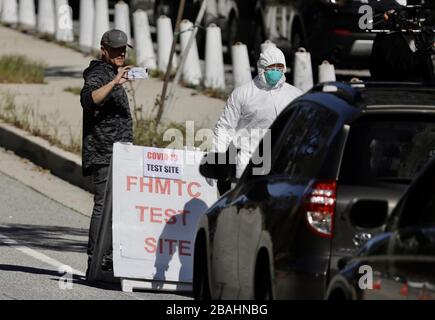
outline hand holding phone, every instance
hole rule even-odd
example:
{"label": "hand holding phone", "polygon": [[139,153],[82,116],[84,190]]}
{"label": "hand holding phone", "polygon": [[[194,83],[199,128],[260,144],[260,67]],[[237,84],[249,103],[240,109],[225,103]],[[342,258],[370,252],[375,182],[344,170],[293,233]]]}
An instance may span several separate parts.
{"label": "hand holding phone", "polygon": [[141,67],[134,67],[130,69],[127,74],[127,79],[130,80],[148,79],[149,77],[147,68]]}

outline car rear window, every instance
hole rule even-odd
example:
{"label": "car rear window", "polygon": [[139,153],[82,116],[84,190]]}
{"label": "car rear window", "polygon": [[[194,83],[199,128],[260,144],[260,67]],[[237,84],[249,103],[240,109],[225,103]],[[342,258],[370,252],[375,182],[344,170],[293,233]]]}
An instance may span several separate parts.
{"label": "car rear window", "polygon": [[368,185],[379,182],[386,182],[409,183],[435,153],[435,120],[434,116],[418,117],[410,115],[404,117],[367,116],[354,123],[351,127],[346,145],[339,178],[342,183],[353,185]]}

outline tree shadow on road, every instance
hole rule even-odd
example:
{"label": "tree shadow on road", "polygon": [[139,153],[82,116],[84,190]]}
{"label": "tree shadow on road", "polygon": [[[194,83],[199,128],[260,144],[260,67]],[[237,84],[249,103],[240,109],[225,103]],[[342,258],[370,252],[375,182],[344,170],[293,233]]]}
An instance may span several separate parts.
{"label": "tree shadow on road", "polygon": [[14,224],[10,224],[6,225],[0,225],[0,234],[1,234],[17,242],[16,244],[12,243],[6,243],[0,240],[0,246],[8,245],[12,247],[17,246],[24,246],[35,249],[40,249],[66,252],[86,252],[88,236],[88,229],[59,226],[46,226],[36,225]]}
{"label": "tree shadow on road", "polygon": [[44,76],[47,77],[58,77],[65,78],[63,77],[83,79],[83,70],[79,70],[76,68],[72,68],[69,66],[59,66],[55,67],[49,67],[45,69],[45,72]]}
{"label": "tree shadow on road", "polygon": [[[49,280],[58,281],[65,275],[65,273],[54,270],[45,269],[33,267],[15,265],[5,264],[0,264],[0,271],[19,272],[28,274],[45,275],[53,277]],[[99,289],[114,291],[121,291],[121,286],[117,283],[100,282],[96,283],[90,283],[86,281],[85,277],[80,275],[72,274],[71,277],[72,283],[75,285],[79,285]]]}

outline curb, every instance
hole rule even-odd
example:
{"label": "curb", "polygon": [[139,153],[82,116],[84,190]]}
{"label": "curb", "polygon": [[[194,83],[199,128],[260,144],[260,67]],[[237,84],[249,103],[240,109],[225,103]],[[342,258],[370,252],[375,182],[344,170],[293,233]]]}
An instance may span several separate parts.
{"label": "curb", "polygon": [[0,146],[4,148],[12,151],[19,156],[27,159],[49,171],[56,176],[64,180],[89,192],[93,193],[93,185],[90,177],[84,177],[82,173],[81,158],[74,154],[63,150],[57,147],[53,146],[47,141],[39,137],[33,136],[26,131],[0,121]]}

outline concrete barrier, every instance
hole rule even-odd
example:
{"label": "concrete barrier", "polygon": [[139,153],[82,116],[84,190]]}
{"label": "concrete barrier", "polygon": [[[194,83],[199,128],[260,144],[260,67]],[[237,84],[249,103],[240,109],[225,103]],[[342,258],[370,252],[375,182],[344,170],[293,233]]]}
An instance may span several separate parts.
{"label": "concrete barrier", "polygon": [[[201,83],[202,79],[202,75],[197,45],[196,41],[195,39],[189,51],[185,63],[183,67],[183,71],[182,76],[184,81],[190,84],[197,85]],[[184,55],[191,35],[193,31],[193,23],[188,20],[183,20],[180,24],[180,30],[181,34],[180,37],[181,51]]]}
{"label": "concrete barrier", "polygon": [[318,65],[319,75],[319,83],[328,82],[332,82],[336,81],[335,67],[327,61],[323,61],[323,62],[319,67]]}
{"label": "concrete barrier", "polygon": [[248,50],[246,45],[239,42],[232,46],[232,64],[233,70],[234,88],[238,87],[252,80],[251,69],[249,59]]}
{"label": "concrete barrier", "polygon": [[152,41],[151,34],[147,12],[143,10],[137,10],[133,13],[134,35],[134,45],[136,53],[136,62],[138,66],[146,67],[150,69],[157,69],[156,58]]}
{"label": "concrete barrier", "polygon": [[5,24],[11,25],[19,23],[18,22],[18,11],[17,0],[3,0],[2,7],[1,18],[1,22]]}
{"label": "concrete barrier", "polygon": [[[163,15],[158,18],[157,23],[157,34],[158,56],[158,69],[162,72],[166,72],[169,61],[170,55],[173,39],[173,31],[172,26],[171,19]],[[175,70],[177,65],[176,55],[174,55],[172,69]]]}
{"label": "concrete barrier", "polygon": [[26,30],[32,30],[36,28],[36,17],[35,4],[34,0],[20,0],[19,3],[19,9],[18,18],[19,24],[21,29]]}
{"label": "concrete barrier", "polygon": [[313,74],[312,70],[311,57],[310,53],[303,48],[299,48],[299,50],[295,54],[294,69],[294,73],[293,85],[305,92],[309,91],[313,86]]}
{"label": "concrete barrier", "polygon": [[123,1],[118,1],[115,5],[115,15],[114,19],[115,29],[117,29],[125,32],[127,36],[129,44],[130,42],[131,44],[131,34],[130,13],[129,6]]}
{"label": "concrete barrier", "polygon": [[38,7],[37,27],[37,31],[41,34],[55,35],[55,11],[54,4],[53,0],[39,0]]}
{"label": "concrete barrier", "polygon": [[109,19],[108,0],[95,0],[95,11],[94,26],[93,30],[94,34],[93,39],[93,48],[95,51],[99,51],[101,46],[100,44],[101,38],[104,33],[109,30],[110,26],[109,23]]}
{"label": "concrete barrier", "polygon": [[55,37],[57,41],[64,42],[74,42],[73,26],[72,13],[72,9],[69,5],[67,0],[55,0],[56,20],[56,32]]}
{"label": "concrete barrier", "polygon": [[223,58],[222,44],[221,29],[214,24],[212,24],[207,28],[206,35],[205,65],[205,76],[204,83],[205,87],[214,89],[218,89],[225,90],[225,76]]}
{"label": "concrete barrier", "polygon": [[80,7],[79,18],[80,22],[79,37],[79,44],[80,50],[88,53],[92,51],[93,41],[93,36],[94,20],[95,12],[94,1],[86,0],[80,0]]}

